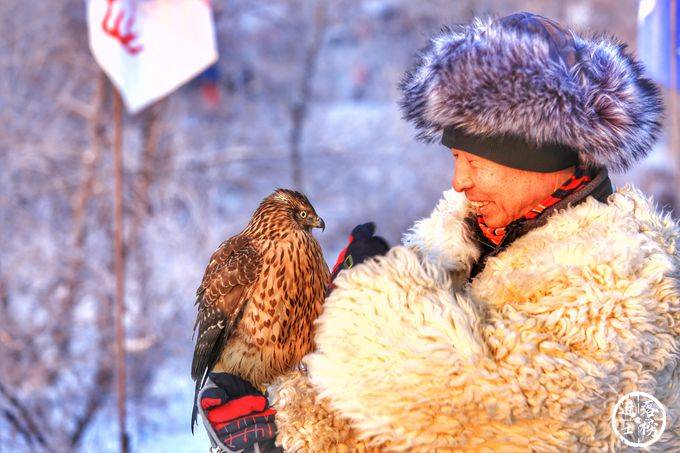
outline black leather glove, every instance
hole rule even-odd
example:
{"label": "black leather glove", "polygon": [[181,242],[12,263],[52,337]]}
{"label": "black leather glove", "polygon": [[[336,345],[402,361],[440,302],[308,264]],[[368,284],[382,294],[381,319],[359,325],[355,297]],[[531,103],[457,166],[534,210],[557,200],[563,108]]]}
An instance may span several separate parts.
{"label": "black leather glove", "polygon": [[227,452],[241,452],[248,453],[254,451],[257,444],[260,452],[283,452],[274,443],[277,431],[274,419],[276,411],[270,407],[266,397],[248,382],[235,375],[227,373],[210,373],[209,377],[199,394],[198,400],[199,410],[214,447]]}
{"label": "black leather glove", "polygon": [[384,255],[389,250],[390,246],[384,238],[374,235],[376,227],[375,222],[369,222],[363,224],[357,225],[350,234],[348,244],[340,253],[332,272],[331,280],[334,280],[337,275],[341,270],[350,268],[373,256]]}

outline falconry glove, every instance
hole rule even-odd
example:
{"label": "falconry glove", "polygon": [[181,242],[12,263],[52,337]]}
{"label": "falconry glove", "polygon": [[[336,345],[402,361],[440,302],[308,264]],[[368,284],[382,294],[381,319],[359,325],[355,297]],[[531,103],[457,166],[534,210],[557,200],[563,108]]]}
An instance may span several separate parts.
{"label": "falconry glove", "polygon": [[198,408],[213,447],[210,452],[232,452],[255,453],[283,452],[274,445],[277,431],[274,419],[276,411],[270,407],[266,397],[248,382],[235,375],[227,373],[210,373],[206,382],[199,394],[199,400]]}
{"label": "falconry glove", "polygon": [[331,276],[331,282],[341,270],[350,268],[373,256],[384,255],[389,250],[390,246],[384,238],[375,235],[376,226],[374,222],[369,222],[355,226],[351,233],[348,240],[348,245],[341,251],[335,264]]}

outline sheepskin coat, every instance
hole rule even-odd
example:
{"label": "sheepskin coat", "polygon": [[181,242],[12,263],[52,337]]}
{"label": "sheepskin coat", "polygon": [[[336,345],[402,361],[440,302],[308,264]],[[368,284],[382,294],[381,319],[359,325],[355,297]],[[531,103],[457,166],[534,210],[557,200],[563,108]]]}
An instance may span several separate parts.
{"label": "sheepskin coat", "polygon": [[552,214],[546,223],[524,235],[499,254],[488,259],[483,270],[470,281],[467,276],[480,251],[464,219],[472,210],[463,195],[447,190],[429,218],[417,222],[400,246],[392,248],[388,254],[341,273],[318,321],[317,350],[305,358],[306,371],[296,371],[280,379],[272,392],[277,410],[278,442],[288,451],[615,451],[622,447],[610,424],[611,410],[620,397],[634,390],[651,393],[666,406],[667,426],[661,439],[650,448],[654,451],[680,451],[680,295],[678,287],[678,227],[669,216],[657,213],[651,201],[631,186],[616,191],[604,204],[592,198]]}

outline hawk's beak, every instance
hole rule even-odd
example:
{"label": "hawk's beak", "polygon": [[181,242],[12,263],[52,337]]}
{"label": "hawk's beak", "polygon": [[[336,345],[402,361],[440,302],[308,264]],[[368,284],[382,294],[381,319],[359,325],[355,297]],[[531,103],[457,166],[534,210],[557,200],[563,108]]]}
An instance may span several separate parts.
{"label": "hawk's beak", "polygon": [[317,216],[314,224],[313,225],[314,227],[322,229],[323,232],[325,229],[325,223],[323,219]]}

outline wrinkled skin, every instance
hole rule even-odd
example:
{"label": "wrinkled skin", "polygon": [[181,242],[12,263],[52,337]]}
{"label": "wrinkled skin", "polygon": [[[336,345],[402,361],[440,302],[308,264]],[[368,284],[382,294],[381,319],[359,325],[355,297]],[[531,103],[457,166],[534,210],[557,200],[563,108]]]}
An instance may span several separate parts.
{"label": "wrinkled skin", "polygon": [[461,150],[451,149],[455,160],[452,186],[458,192],[464,192],[468,200],[475,202],[482,202],[487,204],[476,208],[478,214],[482,215],[486,224],[492,228],[500,228],[521,217],[529,210],[553,193],[574,171],[574,167],[550,173],[540,173],[516,169],[505,166]]}

